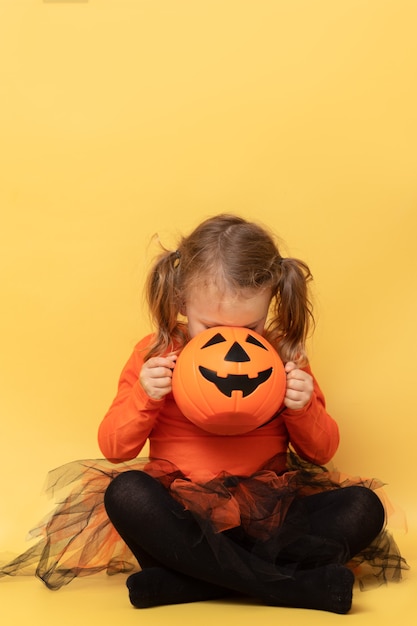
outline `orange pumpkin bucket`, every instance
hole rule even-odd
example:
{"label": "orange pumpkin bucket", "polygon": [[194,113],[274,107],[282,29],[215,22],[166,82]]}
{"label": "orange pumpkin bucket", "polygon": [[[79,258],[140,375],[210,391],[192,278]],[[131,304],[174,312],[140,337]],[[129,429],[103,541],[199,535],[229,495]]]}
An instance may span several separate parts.
{"label": "orange pumpkin bucket", "polygon": [[172,387],[175,400],[182,413],[191,421],[201,428],[212,433],[224,435],[233,435],[246,433],[264,424],[274,416],[280,407],[285,396],[286,376],[283,364],[277,352],[264,337],[253,331],[242,327],[215,327],[199,333],[184,347],[177,360],[173,374]]}

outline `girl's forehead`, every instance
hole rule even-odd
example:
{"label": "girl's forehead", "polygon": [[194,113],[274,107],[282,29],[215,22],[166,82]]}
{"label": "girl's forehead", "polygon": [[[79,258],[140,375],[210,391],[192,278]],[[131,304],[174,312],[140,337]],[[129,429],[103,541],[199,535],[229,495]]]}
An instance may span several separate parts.
{"label": "girl's forehead", "polygon": [[187,299],[196,301],[198,300],[202,300],[206,302],[210,299],[210,301],[219,305],[222,303],[230,303],[249,299],[257,295],[260,290],[246,289],[234,289],[212,282],[201,282],[190,289]]}
{"label": "girl's forehead", "polygon": [[219,289],[215,284],[208,284],[195,288],[188,293],[187,304],[196,309],[200,309],[206,311],[219,312],[241,310],[255,310],[259,311],[269,307],[271,296],[270,290],[266,289],[243,289],[239,291],[235,290]]}

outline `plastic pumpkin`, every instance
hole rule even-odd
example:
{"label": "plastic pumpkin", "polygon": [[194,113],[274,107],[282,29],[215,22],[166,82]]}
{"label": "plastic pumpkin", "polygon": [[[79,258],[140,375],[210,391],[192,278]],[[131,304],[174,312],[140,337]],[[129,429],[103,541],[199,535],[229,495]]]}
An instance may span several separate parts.
{"label": "plastic pumpkin", "polygon": [[280,407],[284,398],[286,386],[286,376],[283,364],[278,354],[265,338],[253,331],[242,327],[215,327],[202,332],[188,342],[178,357],[173,373],[172,388],[175,400],[182,413],[197,426],[212,433],[226,435],[232,435],[246,433],[264,424],[274,416]]}

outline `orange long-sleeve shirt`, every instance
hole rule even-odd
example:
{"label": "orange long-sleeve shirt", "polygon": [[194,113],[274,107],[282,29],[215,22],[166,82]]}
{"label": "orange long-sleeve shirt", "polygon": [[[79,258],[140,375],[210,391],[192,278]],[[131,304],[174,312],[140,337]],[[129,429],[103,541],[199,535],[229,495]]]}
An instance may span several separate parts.
{"label": "orange long-sleeve shirt", "polygon": [[[115,463],[133,459],[138,456],[149,438],[149,455],[151,459],[164,459],[172,462],[188,477],[194,480],[209,479],[223,470],[235,475],[250,475],[276,454],[286,452],[290,443],[300,457],[318,464],[325,464],[332,458],[338,447],[339,433],[337,424],[326,411],[324,397],[314,377],[314,391],[309,404],[299,411],[285,409],[274,419],[253,431],[239,435],[226,436],[211,434],[195,426],[179,411],[171,392],[161,400],[154,400],[147,395],[138,380],[143,363],[143,357],[151,340],[150,335],[137,344],[121,374],[117,395],[100,425],[98,437],[100,449],[105,457]],[[308,366],[305,370],[312,374]]]}

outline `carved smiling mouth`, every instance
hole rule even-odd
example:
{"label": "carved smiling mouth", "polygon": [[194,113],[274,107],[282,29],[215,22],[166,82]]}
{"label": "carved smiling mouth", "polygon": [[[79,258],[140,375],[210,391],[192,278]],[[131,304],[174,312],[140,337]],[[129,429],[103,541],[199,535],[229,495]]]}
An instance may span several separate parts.
{"label": "carved smiling mouth", "polygon": [[226,396],[231,397],[233,391],[241,391],[244,397],[248,396],[256,390],[260,385],[268,380],[272,373],[273,369],[272,367],[260,372],[257,377],[251,378],[247,375],[240,375],[230,374],[225,377],[218,376],[216,372],[202,366],[199,366],[199,371],[206,380],[214,384],[221,393]]}

